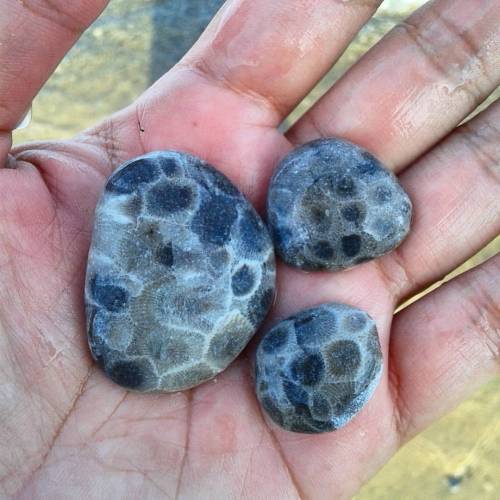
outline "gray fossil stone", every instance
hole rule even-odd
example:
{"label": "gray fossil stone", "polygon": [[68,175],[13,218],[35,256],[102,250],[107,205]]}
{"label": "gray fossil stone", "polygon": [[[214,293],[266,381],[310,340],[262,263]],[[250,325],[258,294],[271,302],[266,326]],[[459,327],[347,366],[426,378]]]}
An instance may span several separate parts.
{"label": "gray fossil stone", "polygon": [[330,303],[303,311],[279,323],[264,335],[258,346],[256,356],[256,392],[261,405],[274,422],[289,431],[305,433],[321,433],[335,430],[345,425],[358,413],[372,395],[380,379],[383,364],[376,326],[368,314],[356,308],[344,304]]}
{"label": "gray fossil stone", "polygon": [[274,298],[275,264],[271,239],[263,222],[244,196],[220,173],[200,159],[185,153],[166,151],[148,154],[125,163],[110,177],[96,209],[94,229],[87,267],[85,298],[89,344],[93,356],[112,380],[126,388],[141,391],[178,391],[198,385],[225,369],[246,345],[266,315]]}
{"label": "gray fossil stone", "polygon": [[392,250],[399,245],[409,232],[411,219],[412,207],[410,200],[393,174],[389,171],[371,154],[358,146],[343,140],[331,138],[315,140],[294,150],[281,161],[271,181],[268,194],[267,215],[277,254],[289,265],[308,270],[340,270],[380,256]]}

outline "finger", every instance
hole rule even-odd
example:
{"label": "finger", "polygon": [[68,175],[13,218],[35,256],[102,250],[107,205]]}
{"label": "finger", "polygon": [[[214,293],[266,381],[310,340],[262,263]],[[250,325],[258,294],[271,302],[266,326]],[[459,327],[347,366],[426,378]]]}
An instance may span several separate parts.
{"label": "finger", "polygon": [[178,65],[161,78],[131,106],[108,122],[86,132],[83,139],[98,144],[111,135],[117,151],[147,151],[163,149],[178,149],[198,155],[214,165],[229,177],[259,209],[263,207],[268,177],[279,159],[291,149],[291,145],[276,128],[283,118],[327,70],[382,0],[352,0],[348,3],[337,0],[232,0],[225,4],[197,43]]}
{"label": "finger", "polygon": [[394,29],[347,73],[293,128],[288,135],[292,142],[302,143],[320,136],[342,136],[364,146],[394,169],[398,170],[421,154],[447,134],[500,84],[500,8],[497,0],[439,0],[430,2]]}
{"label": "finger", "polygon": [[51,1],[37,0],[16,1],[0,0],[0,87],[0,165],[4,163],[11,144],[10,132],[16,127],[30,106],[31,101],[65,54],[86,28],[98,15],[107,4],[107,0],[81,0],[69,2],[62,0]]}
{"label": "finger", "polygon": [[396,315],[391,338],[390,371],[394,400],[398,408],[398,420],[401,439],[405,441],[448,412],[480,386],[500,372],[500,288],[498,284],[500,276],[500,254],[482,265],[449,282]]}
{"label": "finger", "polygon": [[187,65],[210,79],[270,108],[269,123],[276,126],[292,109],[330,67],[343,51],[349,42],[377,8],[382,0],[356,0],[348,2],[327,0],[233,0],[226,3],[197,43],[183,60],[181,65]]}
{"label": "finger", "polygon": [[500,100],[472,120],[459,128],[449,137],[400,176],[400,180],[413,201],[414,217],[410,234],[400,247],[381,259],[374,261],[397,301],[420,290],[427,285],[439,279],[469,258],[500,233],[500,128]]}

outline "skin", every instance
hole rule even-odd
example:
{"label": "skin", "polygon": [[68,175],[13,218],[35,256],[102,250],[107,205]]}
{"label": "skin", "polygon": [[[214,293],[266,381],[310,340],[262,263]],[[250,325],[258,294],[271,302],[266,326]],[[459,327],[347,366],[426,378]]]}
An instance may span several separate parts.
{"label": "skin", "polygon": [[[500,256],[444,285],[394,316],[396,304],[447,274],[500,232],[500,103],[495,103],[461,128],[456,126],[500,83],[500,11],[497,0],[438,0],[429,4],[396,29],[362,59],[284,136],[276,126],[335,60],[380,2],[371,0],[237,0],[229,1],[185,59],[128,107],[70,141],[35,143],[11,149],[11,132],[41,86],[76,39],[106,4],[103,0],[0,1],[0,260],[0,495],[15,498],[349,498],[408,440],[500,372]],[[304,273],[279,266],[279,296],[269,322],[326,300],[345,302],[366,310],[377,321],[386,367],[373,399],[349,425],[334,433],[313,436],[287,433],[270,424],[259,410],[251,383],[251,348],[214,381],[187,392],[168,395],[142,395],[125,391],[105,379],[89,357],[83,319],[83,278],[95,204],[106,178],[122,161],[149,151],[173,147],[193,153],[216,165],[237,184],[260,210],[263,206],[267,181],[275,163],[297,143],[328,135],[340,135],[367,148],[398,173],[416,208],[412,232],[396,252],[343,273]]]}

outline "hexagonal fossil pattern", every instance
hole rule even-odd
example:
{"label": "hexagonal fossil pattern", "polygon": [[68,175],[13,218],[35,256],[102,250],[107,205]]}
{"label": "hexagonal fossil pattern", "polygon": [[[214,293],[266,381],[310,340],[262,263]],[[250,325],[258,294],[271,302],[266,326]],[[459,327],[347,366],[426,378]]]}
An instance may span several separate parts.
{"label": "hexagonal fossil pattern", "polygon": [[125,163],[109,179],[96,210],[95,223],[87,270],[85,296],[89,343],[92,354],[110,378],[126,388],[142,391],[175,391],[195,386],[219,373],[241,352],[264,318],[273,300],[275,281],[274,255],[271,240],[264,224],[246,199],[225,177],[200,159],[184,153],[167,151],[148,154]]}
{"label": "hexagonal fossil pattern", "polygon": [[343,304],[329,303],[303,311],[277,324],[260,340],[256,356],[256,390],[259,401],[272,420],[286,430],[305,433],[320,433],[338,429],[351,420],[370,398],[380,379],[383,364],[376,326],[368,314],[356,308]]}
{"label": "hexagonal fossil pattern", "polygon": [[392,173],[383,167],[375,157],[358,146],[341,139],[319,139],[306,144],[294,150],[281,161],[271,181],[268,195],[267,216],[277,253],[288,265],[310,270],[337,270],[349,267],[385,254],[400,244],[409,231],[412,208],[410,200]]}

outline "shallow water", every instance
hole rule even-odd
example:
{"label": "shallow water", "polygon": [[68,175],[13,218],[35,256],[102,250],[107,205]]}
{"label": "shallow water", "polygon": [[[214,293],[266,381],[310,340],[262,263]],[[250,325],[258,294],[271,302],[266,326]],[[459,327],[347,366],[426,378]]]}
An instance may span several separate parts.
{"label": "shallow water", "polygon": [[[182,56],[223,1],[219,0],[143,0],[137,3],[124,0],[112,0],[106,11],[86,33],[68,55],[34,101],[32,122],[29,128],[15,132],[15,143],[31,140],[69,137],[102,118],[128,104]],[[406,445],[382,471],[363,488],[356,498],[360,500],[387,499],[441,499],[452,495],[457,499],[496,499],[500,497],[500,378],[482,389],[451,414]],[[379,13],[361,32],[337,64],[286,122],[294,121],[356,60],[403,16],[411,5],[423,4],[423,0],[408,2],[394,0],[385,2]],[[497,253],[500,248],[500,237],[481,253],[459,270],[463,270]]]}

